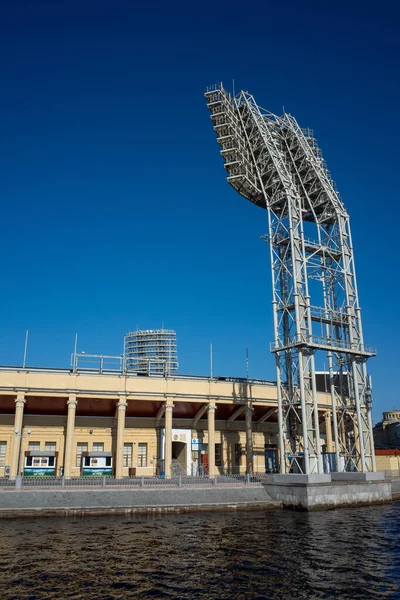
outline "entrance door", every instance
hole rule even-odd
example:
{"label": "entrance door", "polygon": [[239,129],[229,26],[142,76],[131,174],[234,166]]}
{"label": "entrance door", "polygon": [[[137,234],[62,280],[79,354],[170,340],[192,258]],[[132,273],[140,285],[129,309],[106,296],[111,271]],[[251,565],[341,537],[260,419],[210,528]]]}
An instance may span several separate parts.
{"label": "entrance door", "polygon": [[172,441],[172,474],[186,474],[187,470],[187,446],[184,442],[176,441]]}
{"label": "entrance door", "polygon": [[265,450],[264,454],[265,458],[265,469],[266,473],[276,473],[278,470],[277,449],[276,446],[265,444]]}

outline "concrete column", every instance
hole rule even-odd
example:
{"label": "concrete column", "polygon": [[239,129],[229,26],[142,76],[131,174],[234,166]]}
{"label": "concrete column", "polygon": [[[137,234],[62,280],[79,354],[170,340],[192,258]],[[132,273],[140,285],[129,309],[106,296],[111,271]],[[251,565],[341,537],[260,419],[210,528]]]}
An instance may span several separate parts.
{"label": "concrete column", "polygon": [[22,429],[25,400],[25,394],[22,392],[18,392],[15,403],[14,431],[10,465],[10,478],[15,479],[18,474],[18,465],[20,453],[20,449],[22,441],[21,437],[22,433]]}
{"label": "concrete column", "polygon": [[229,452],[229,447],[228,442],[227,435],[226,431],[222,431],[224,432],[221,432],[222,454],[222,462],[223,470],[228,473],[231,472],[231,466]]}
{"label": "concrete column", "polygon": [[367,417],[368,419],[368,426],[370,434],[370,448],[369,448],[371,455],[371,463],[370,467],[374,473],[377,469],[376,466],[375,447],[374,444],[373,431],[372,418],[371,411],[369,408]]}
{"label": "concrete column", "polygon": [[74,438],[75,418],[77,402],[76,394],[70,394],[67,405],[68,407],[67,426],[65,446],[64,463],[64,477],[69,478],[71,477],[71,470],[73,462],[73,446]]}
{"label": "concrete column", "polygon": [[355,460],[358,471],[362,471],[366,470],[362,463],[361,454],[360,434],[359,430],[357,418],[354,418],[353,423],[353,428],[354,438],[353,442],[354,444],[354,448],[353,453],[355,452],[356,455]]}
{"label": "concrete column", "polygon": [[172,400],[168,399],[166,403],[165,410],[165,428],[164,445],[165,443],[164,452],[164,470],[166,479],[170,479],[171,477],[172,450],[172,427],[173,405]]}
{"label": "concrete column", "polygon": [[215,476],[215,413],[216,408],[214,400],[210,400],[208,408],[208,459],[209,477],[212,478]]}
{"label": "concrete column", "polygon": [[330,453],[334,452],[332,434],[332,429],[331,412],[327,411],[324,416],[325,418],[326,444],[326,451]]}
{"label": "concrete column", "polygon": [[253,474],[254,467],[253,466],[253,441],[252,422],[253,410],[251,401],[247,401],[246,406],[245,412],[246,432],[246,473]]}
{"label": "concrete column", "polygon": [[118,479],[123,477],[123,460],[124,438],[125,422],[126,408],[127,406],[125,397],[121,397],[117,405],[117,431],[116,452],[116,456],[115,475]]}
{"label": "concrete column", "polygon": [[339,452],[341,451],[343,452],[347,450],[347,442],[346,427],[345,420],[343,417],[340,424],[340,433],[341,445],[344,447],[339,447]]}

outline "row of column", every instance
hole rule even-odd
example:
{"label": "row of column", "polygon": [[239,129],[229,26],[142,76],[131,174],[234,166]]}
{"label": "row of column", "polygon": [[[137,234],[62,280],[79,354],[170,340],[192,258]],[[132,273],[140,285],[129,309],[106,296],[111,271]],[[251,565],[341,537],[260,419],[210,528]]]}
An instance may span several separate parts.
{"label": "row of column", "polygon": [[[76,395],[70,395],[67,403],[68,407],[67,426],[64,463],[64,476],[68,478],[71,476],[71,472],[73,457],[73,448],[75,424],[75,419],[77,403]],[[127,404],[126,398],[121,396],[117,404],[116,410],[117,422],[116,451],[115,476],[120,479],[123,475],[123,460],[124,442],[125,420]]]}
{"label": "row of column", "polygon": [[[26,401],[24,393],[18,392],[15,405],[14,430],[15,434],[13,438],[10,465],[10,477],[14,479],[18,474],[18,470],[19,462],[23,460],[20,456],[22,440],[22,431],[24,407]],[[74,437],[76,409],[78,401],[75,394],[70,394],[67,403],[67,421],[65,445],[64,460],[64,476],[68,478],[71,476],[73,461]],[[117,405],[117,430],[116,453],[116,460],[115,471],[116,477],[122,477],[123,473],[123,460],[124,438],[126,403],[126,397],[121,397]]]}
{"label": "row of column", "polygon": [[[164,455],[164,469],[166,478],[171,478],[172,450],[172,429],[173,409],[174,407],[172,399],[168,399],[165,405],[165,434],[164,438],[165,442]],[[208,430],[208,474],[210,478],[215,477],[215,414],[216,408],[214,400],[210,400],[207,408]],[[191,452],[191,447],[189,446],[187,451]]]}
{"label": "row of column", "polygon": [[[24,392],[18,392],[15,402],[14,432],[19,432],[14,436],[10,464],[10,478],[15,478],[17,474],[22,440],[22,429],[25,399]],[[70,394],[67,403],[68,409],[64,461],[64,477],[70,477],[73,463],[73,456],[75,421],[76,409],[78,400],[75,394]],[[125,421],[127,402],[126,398],[121,396],[117,404],[117,424],[115,477],[119,478],[123,476],[123,457]],[[174,406],[172,399],[167,399],[165,406],[165,415],[164,458],[165,464],[164,469],[166,478],[171,478],[172,450],[172,423]],[[209,477],[215,477],[215,412],[216,408],[214,400],[210,400],[207,408],[208,412],[207,418],[208,422],[208,465]],[[326,448],[327,452],[334,452],[332,432],[331,414],[328,410],[325,414]],[[249,419],[246,413],[246,424]],[[247,467],[251,471],[252,464]],[[246,431],[250,428],[246,426]]]}
{"label": "row of column", "polygon": [[[15,403],[14,429],[18,434],[14,435],[10,465],[10,478],[15,478],[18,473],[18,468],[22,439],[22,429],[25,400],[24,393],[18,393]],[[70,394],[67,403],[67,421],[64,460],[64,476],[70,478],[73,462],[74,436],[76,409],[78,401],[75,394]],[[123,461],[124,439],[125,421],[127,402],[126,398],[121,396],[117,404],[117,409],[116,413],[117,419],[116,453],[115,476],[120,479],[123,475]],[[171,399],[167,399],[165,406],[165,431],[164,441],[165,478],[171,478],[172,451],[172,422],[174,405]],[[208,407],[208,461],[209,477],[214,477],[215,473],[215,412],[216,408],[214,400],[210,400]],[[190,444],[187,451],[191,451]]]}

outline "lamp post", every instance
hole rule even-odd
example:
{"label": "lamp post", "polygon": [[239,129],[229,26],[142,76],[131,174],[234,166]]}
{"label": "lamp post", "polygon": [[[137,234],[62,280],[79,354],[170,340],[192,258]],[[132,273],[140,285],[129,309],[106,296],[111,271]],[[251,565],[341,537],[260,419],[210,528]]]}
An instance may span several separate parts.
{"label": "lamp post", "polygon": [[21,474],[20,472],[22,465],[23,440],[23,439],[28,438],[32,431],[33,430],[29,429],[25,432],[23,427],[21,432],[20,434],[18,429],[14,429],[15,436],[20,439],[20,449],[18,461],[17,472],[17,476]]}

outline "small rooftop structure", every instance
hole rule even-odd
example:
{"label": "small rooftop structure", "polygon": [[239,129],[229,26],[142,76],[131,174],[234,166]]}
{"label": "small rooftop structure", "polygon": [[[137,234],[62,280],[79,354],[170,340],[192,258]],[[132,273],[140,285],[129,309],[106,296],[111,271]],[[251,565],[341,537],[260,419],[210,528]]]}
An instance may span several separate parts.
{"label": "small rooftop structure", "polygon": [[383,421],[385,422],[389,422],[387,421],[393,422],[400,421],[400,410],[396,409],[391,409],[393,410],[385,411],[383,413]]}
{"label": "small rooftop structure", "polygon": [[177,373],[178,367],[176,337],[176,331],[170,330],[162,329],[153,330],[139,330],[127,333],[124,339],[124,348],[126,371],[130,371],[146,375],[161,375],[165,376]]}

